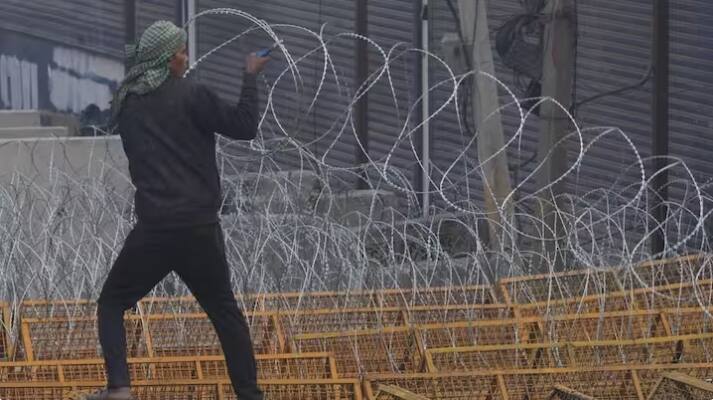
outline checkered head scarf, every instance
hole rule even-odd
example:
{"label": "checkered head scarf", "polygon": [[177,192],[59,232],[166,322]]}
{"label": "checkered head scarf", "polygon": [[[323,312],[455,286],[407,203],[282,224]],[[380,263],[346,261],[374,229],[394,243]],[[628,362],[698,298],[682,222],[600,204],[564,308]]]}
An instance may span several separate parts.
{"label": "checkered head scarf", "polygon": [[122,104],[128,94],[133,93],[141,95],[148,93],[156,89],[170,76],[169,61],[181,48],[186,41],[187,35],[185,31],[168,21],[157,21],[147,28],[142,35],[138,45],[126,45],[126,52],[128,72],[116,93],[112,102],[112,119],[115,123],[120,112]]}

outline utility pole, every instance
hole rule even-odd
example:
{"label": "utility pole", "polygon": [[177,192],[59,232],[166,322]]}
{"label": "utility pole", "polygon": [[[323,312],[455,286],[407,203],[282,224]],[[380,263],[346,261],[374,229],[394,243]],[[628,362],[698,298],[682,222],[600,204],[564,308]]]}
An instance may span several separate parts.
{"label": "utility pole", "polygon": [[504,205],[504,200],[512,191],[506,151],[503,151],[505,143],[501,114],[498,110],[500,106],[498,88],[496,82],[481,73],[489,74],[495,77],[495,70],[488,24],[487,4],[486,0],[459,0],[459,8],[461,36],[466,43],[466,53],[463,57],[470,57],[474,73],[472,81],[472,112],[477,125],[477,150],[482,172],[484,191],[485,208],[488,217],[490,242],[494,246],[499,246],[506,252],[511,246],[511,239],[505,232],[504,228],[514,223],[512,201]]}
{"label": "utility pole", "polygon": [[[355,153],[356,162],[359,167],[359,177],[357,185],[357,189],[366,189],[368,185],[366,178],[366,170],[368,163],[369,140],[368,133],[368,94],[365,90],[363,93],[357,92],[361,97],[356,103],[354,113],[356,134],[358,142],[362,145],[356,144]],[[365,40],[356,39],[356,45],[355,56],[356,60],[355,65],[355,88],[367,82],[368,76],[369,59],[368,54],[368,44]],[[356,33],[365,37],[368,37],[368,0],[356,0]]]}
{"label": "utility pole", "polygon": [[650,212],[652,217],[651,226],[652,233],[651,242],[651,253],[660,257],[664,255],[665,245],[665,228],[664,223],[667,213],[666,201],[668,200],[668,171],[664,169],[668,162],[664,157],[668,156],[669,146],[669,0],[654,0],[653,44],[652,42],[654,68],[654,85],[652,109],[653,122],[652,137],[652,155],[659,158],[654,159],[654,173],[658,174],[653,178],[653,193]]}
{"label": "utility pole", "polygon": [[563,220],[559,217],[556,205],[567,188],[564,180],[552,185],[554,181],[564,175],[567,170],[568,158],[566,144],[559,142],[571,131],[571,123],[566,111],[571,108],[574,70],[575,66],[574,52],[576,29],[576,14],[573,0],[549,0],[546,13],[549,16],[544,34],[544,46],[542,92],[542,97],[556,100],[559,105],[550,100],[542,103],[540,107],[540,136],[538,146],[538,160],[541,165],[537,178],[538,189],[549,186],[549,190],[540,193],[540,214],[543,224],[542,238],[546,241],[545,245],[547,261],[554,263],[555,271],[564,269],[564,254],[556,248],[564,233]]}

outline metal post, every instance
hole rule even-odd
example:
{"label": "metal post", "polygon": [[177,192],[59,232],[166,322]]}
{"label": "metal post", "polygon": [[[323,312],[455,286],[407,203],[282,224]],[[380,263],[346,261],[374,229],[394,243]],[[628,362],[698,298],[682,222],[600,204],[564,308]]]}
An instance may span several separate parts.
{"label": "metal post", "polygon": [[125,44],[131,44],[135,43],[136,39],[136,0],[125,0],[124,5],[124,15],[125,37]]}
{"label": "metal post", "polygon": [[[362,96],[359,101],[355,104],[355,124],[357,137],[362,146],[357,145],[355,150],[356,162],[360,167],[360,178],[357,185],[358,189],[367,189],[366,172],[366,168],[368,161],[367,155],[369,150],[368,141],[368,93],[357,93]],[[369,63],[367,42],[363,40],[357,40],[355,55],[356,57],[355,86],[359,86],[365,83],[368,78],[368,69]],[[363,36],[368,36],[368,0],[356,0],[356,33]]]}
{"label": "metal post", "polygon": [[[423,49],[422,20],[423,11],[421,5],[418,3],[414,10],[413,18],[413,41],[417,49]],[[414,57],[412,61],[414,68],[414,79],[411,80],[413,93],[416,98],[423,93],[421,77],[423,68],[422,61],[422,57],[420,53],[414,53]],[[419,126],[414,133],[414,145],[419,161],[423,152],[422,139],[423,133],[423,129],[420,125],[424,119],[423,110],[419,108],[418,113],[418,118],[413,120],[414,126]],[[422,167],[417,162],[414,166],[412,184],[418,194],[423,192],[423,178],[424,172]],[[422,195],[419,194],[417,201],[422,204]]]}
{"label": "metal post", "polygon": [[423,166],[421,176],[422,180],[421,184],[422,196],[422,212],[424,217],[429,216],[430,202],[430,125],[427,119],[430,114],[430,90],[429,65],[430,37],[429,32],[430,28],[429,21],[429,0],[422,0],[421,25],[421,42],[423,51],[421,63],[422,117],[423,123],[422,127],[421,148],[421,161]]}
{"label": "metal post", "polygon": [[187,20],[191,21],[191,22],[188,28],[188,50],[189,64],[191,65],[195,64],[197,57],[197,38],[196,25],[193,19],[196,14],[196,7],[197,0],[187,0]]}
{"label": "metal post", "polygon": [[[193,19],[196,13],[196,0],[177,0],[177,24],[186,28],[188,36],[188,41],[187,45],[189,65],[193,65],[196,60],[196,40],[195,23]],[[189,21],[191,21],[189,25],[185,26]]]}
{"label": "metal post", "polygon": [[669,140],[669,8],[669,0],[654,0],[653,41],[652,45],[653,53],[654,88],[652,110],[653,119],[652,140],[652,155],[662,157],[654,160],[654,173],[658,174],[653,179],[654,196],[651,205],[652,222],[654,231],[652,235],[651,246],[652,253],[661,256],[664,250],[664,228],[657,227],[665,222],[667,211],[666,202],[668,198],[668,171],[662,171],[668,163],[664,157],[668,156]]}
{"label": "metal post", "polygon": [[178,27],[182,26],[186,21],[186,9],[185,4],[186,0],[176,0],[176,18],[175,22]]}

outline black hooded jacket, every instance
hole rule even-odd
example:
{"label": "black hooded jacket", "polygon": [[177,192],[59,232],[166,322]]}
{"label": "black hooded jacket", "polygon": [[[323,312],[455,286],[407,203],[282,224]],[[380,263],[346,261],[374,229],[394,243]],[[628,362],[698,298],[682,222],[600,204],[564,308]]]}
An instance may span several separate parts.
{"label": "black hooded jacket", "polygon": [[217,222],[221,199],[220,179],[216,161],[216,133],[238,140],[250,140],[255,138],[259,119],[258,100],[255,75],[245,73],[238,105],[230,105],[205,86],[186,79],[170,78],[155,90],[145,95],[130,94],[125,100],[117,121],[118,129],[129,164],[131,179],[136,188],[135,207],[139,223],[157,227],[180,227],[207,224]]}

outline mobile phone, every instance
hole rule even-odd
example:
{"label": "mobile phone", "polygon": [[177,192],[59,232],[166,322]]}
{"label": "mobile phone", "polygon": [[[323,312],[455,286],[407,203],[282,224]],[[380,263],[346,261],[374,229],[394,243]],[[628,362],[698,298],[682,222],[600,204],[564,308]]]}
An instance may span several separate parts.
{"label": "mobile phone", "polygon": [[262,49],[256,52],[257,57],[266,57],[270,55],[270,53],[282,43],[282,41],[279,41],[274,43],[271,47]]}

